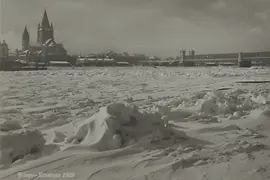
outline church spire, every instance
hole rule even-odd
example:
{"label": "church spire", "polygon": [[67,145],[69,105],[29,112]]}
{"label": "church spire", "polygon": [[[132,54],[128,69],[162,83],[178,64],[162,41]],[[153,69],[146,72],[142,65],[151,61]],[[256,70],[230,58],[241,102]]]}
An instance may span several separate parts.
{"label": "church spire", "polygon": [[50,25],[47,14],[46,9],[45,10],[43,16],[41,25],[42,27],[49,28],[50,26]]}
{"label": "church spire", "polygon": [[25,26],[23,34],[23,39],[25,40],[29,39],[29,34],[26,26]]}
{"label": "church spire", "polygon": [[30,39],[28,31],[26,26],[25,25],[24,31],[22,37],[22,49],[24,50],[28,49],[30,41]]}

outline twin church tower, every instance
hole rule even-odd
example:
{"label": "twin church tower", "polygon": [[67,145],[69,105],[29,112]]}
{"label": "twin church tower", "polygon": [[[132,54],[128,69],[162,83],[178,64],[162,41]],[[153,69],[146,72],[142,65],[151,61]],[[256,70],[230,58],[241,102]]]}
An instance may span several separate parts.
{"label": "twin church tower", "polygon": [[[45,10],[42,18],[42,22],[38,24],[37,33],[37,45],[35,46],[40,46],[40,47],[49,40],[55,41],[54,40],[54,31],[53,24],[49,22],[48,16],[46,10]],[[22,50],[28,50],[30,47],[30,36],[27,28],[26,25],[22,36]]]}

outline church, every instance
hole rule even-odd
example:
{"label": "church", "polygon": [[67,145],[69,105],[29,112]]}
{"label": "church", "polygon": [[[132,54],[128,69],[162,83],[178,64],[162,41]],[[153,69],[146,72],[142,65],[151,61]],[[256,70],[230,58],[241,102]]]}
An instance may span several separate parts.
{"label": "church", "polygon": [[27,27],[25,26],[22,36],[22,45],[21,56],[25,57],[25,59],[30,60],[34,58],[35,59],[44,59],[45,57],[46,61],[68,61],[69,55],[68,57],[67,52],[63,45],[63,44],[55,42],[54,33],[54,29],[53,24],[49,22],[48,16],[46,10],[45,8],[41,23],[38,24],[37,31],[37,40],[34,44],[30,39],[30,36]]}

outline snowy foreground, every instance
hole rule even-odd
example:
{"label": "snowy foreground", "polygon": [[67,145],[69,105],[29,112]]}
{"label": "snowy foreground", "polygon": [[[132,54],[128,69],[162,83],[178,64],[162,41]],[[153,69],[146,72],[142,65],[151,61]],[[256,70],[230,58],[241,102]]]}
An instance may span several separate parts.
{"label": "snowy foreground", "polygon": [[270,178],[270,83],[235,83],[240,80],[269,80],[270,74],[270,68],[254,68],[245,69],[224,67],[196,68],[148,68],[139,67],[135,68],[103,68],[25,72],[0,72],[0,169],[0,179],[47,179],[140,180],[163,180],[167,179],[178,180],[265,180]]}

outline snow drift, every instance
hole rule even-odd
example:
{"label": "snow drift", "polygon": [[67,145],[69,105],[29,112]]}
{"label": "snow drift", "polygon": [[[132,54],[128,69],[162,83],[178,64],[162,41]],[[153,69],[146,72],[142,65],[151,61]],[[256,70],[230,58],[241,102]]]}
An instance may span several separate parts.
{"label": "snow drift", "polygon": [[130,145],[149,135],[153,137],[167,137],[175,134],[178,136],[185,136],[185,132],[176,132],[176,130],[173,130],[162,121],[160,113],[149,113],[139,112],[136,106],[131,106],[120,103],[113,103],[105,107],[100,108],[99,112],[82,123],[76,130],[75,136],[68,140],[74,144],[84,145],[101,150],[99,151],[110,150],[120,148]]}
{"label": "snow drift", "polygon": [[116,149],[125,147],[140,141],[140,139],[150,136],[152,140],[156,138],[165,138],[175,136],[185,136],[184,132],[175,129],[170,125],[170,121],[180,122],[191,121],[195,121],[205,123],[218,123],[218,117],[221,116],[227,115],[230,120],[239,119],[244,115],[254,109],[262,102],[263,97],[259,97],[256,103],[253,97],[238,89],[237,90],[221,92],[215,91],[200,95],[201,98],[191,99],[183,102],[176,107],[160,106],[156,106],[147,111],[142,111],[135,105],[119,103],[112,103],[104,107],[100,108],[98,112],[91,117],[80,123],[75,130],[75,135],[72,137],[67,139],[67,143],[73,143],[72,147],[79,146],[85,146],[102,151]]}
{"label": "snow drift", "polygon": [[195,121],[203,123],[219,123],[219,117],[225,115],[231,120],[240,118],[252,110],[257,108],[259,104],[265,104],[264,97],[247,94],[243,91],[237,90],[223,91],[201,92],[195,96],[184,100],[178,100],[177,103],[173,101],[166,105],[156,105],[149,109],[140,110],[137,106],[127,103],[112,103],[106,106],[100,108],[98,112],[86,120],[76,123],[75,132],[74,137],[67,136],[61,132],[55,132],[53,138],[53,143],[60,143],[63,145],[69,144],[63,148],[76,147],[89,147],[87,148],[103,151],[121,148],[134,144],[142,139],[149,139],[149,142],[154,139],[161,139],[179,136],[185,136],[185,133],[174,128],[176,127],[170,125],[170,121],[178,122]]}

